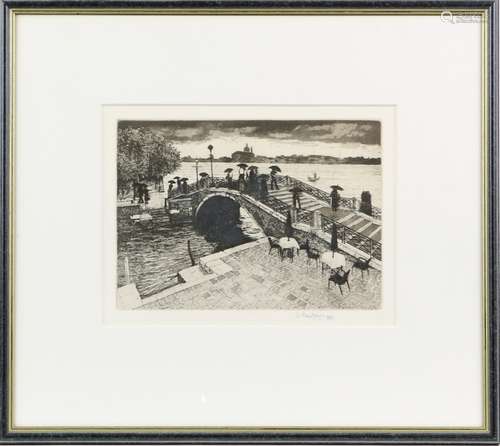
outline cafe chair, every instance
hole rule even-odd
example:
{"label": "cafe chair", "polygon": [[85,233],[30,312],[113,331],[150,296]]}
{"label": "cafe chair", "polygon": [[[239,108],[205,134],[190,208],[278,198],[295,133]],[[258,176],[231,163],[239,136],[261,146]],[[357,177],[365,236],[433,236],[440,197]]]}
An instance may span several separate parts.
{"label": "cafe chair", "polygon": [[350,292],[350,287],[348,279],[349,279],[349,275],[351,270],[345,271],[341,268],[334,271],[332,271],[328,280],[328,289],[330,289],[330,282],[332,282],[338,286],[342,295],[343,295],[342,286],[342,285],[347,284],[347,286]]}
{"label": "cafe chair", "polygon": [[268,237],[268,241],[270,246],[269,253],[267,254],[271,254],[272,250],[275,249],[277,250],[280,256],[282,256],[281,248],[278,242],[279,241],[274,240],[270,237]]}
{"label": "cafe chair", "polygon": [[357,258],[353,264],[352,267],[360,270],[363,278],[363,275],[364,271],[367,271],[369,275],[369,264],[372,258],[371,257],[367,259],[359,258]]}
{"label": "cafe chair", "polygon": [[308,259],[307,260],[308,265],[312,259],[313,261],[314,259],[317,268],[319,264],[320,253],[317,249],[311,248],[309,244],[309,240],[306,240],[305,247]]}

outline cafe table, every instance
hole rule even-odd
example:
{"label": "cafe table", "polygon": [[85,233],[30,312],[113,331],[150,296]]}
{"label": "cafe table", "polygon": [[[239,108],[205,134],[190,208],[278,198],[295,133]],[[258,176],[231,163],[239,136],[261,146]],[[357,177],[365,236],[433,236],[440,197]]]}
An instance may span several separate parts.
{"label": "cafe table", "polygon": [[278,242],[281,249],[281,259],[283,260],[285,253],[290,255],[291,260],[293,261],[294,253],[294,249],[296,249],[298,255],[300,247],[296,239],[295,239],[291,237],[281,237]]}
{"label": "cafe table", "polygon": [[320,259],[322,266],[321,270],[323,275],[325,267],[329,268],[333,270],[344,267],[346,263],[346,260],[344,255],[337,252],[327,251],[320,256]]}

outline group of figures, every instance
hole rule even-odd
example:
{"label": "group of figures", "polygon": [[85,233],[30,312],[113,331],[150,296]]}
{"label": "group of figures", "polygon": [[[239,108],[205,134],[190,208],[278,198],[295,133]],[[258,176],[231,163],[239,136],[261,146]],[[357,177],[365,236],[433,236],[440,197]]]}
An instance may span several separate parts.
{"label": "group of figures", "polygon": [[[279,190],[277,175],[282,170],[277,166],[270,166],[271,174],[259,174],[257,166],[251,166],[249,167],[245,164],[238,164],[239,171],[238,180],[233,180],[233,169],[229,168],[225,170],[226,187],[238,190],[243,193],[251,195],[262,200],[268,197],[268,182],[270,178],[270,190]],[[168,181],[169,184],[167,192],[167,196],[172,196],[174,190],[179,193],[186,194],[191,190],[188,184],[188,178],[176,176],[174,179]],[[204,189],[210,187],[213,181],[207,173],[203,172],[198,175],[197,188]]]}
{"label": "group of figures", "polygon": [[138,203],[141,203],[148,204],[150,200],[150,198],[148,186],[146,183],[134,182],[133,185],[133,202],[135,202],[138,198]]}
{"label": "group of figures", "polygon": [[[239,171],[237,180],[233,180],[233,168],[227,168],[225,171],[226,188],[238,190],[242,193],[248,194],[260,200],[265,200],[268,198],[269,190],[279,190],[278,179],[278,173],[281,173],[281,169],[275,165],[269,166],[270,174],[259,174],[257,166],[250,166],[243,163],[237,165]],[[168,181],[169,185],[167,195],[171,197],[175,188],[178,193],[187,194],[190,190],[187,177],[182,177],[177,176],[173,179]],[[339,193],[343,188],[337,185],[333,185],[330,197],[331,209],[336,212],[340,205],[341,197]],[[197,181],[197,188],[205,189],[212,185],[213,180],[207,173],[201,172]],[[294,208],[301,209],[301,195],[302,191],[298,186],[294,186],[290,191],[292,194]]]}
{"label": "group of figures", "polygon": [[266,174],[258,174],[258,166],[248,166],[242,163],[238,165],[239,170],[238,181],[233,181],[233,169],[229,168],[225,170],[226,176],[227,187],[230,188],[239,190],[240,192],[255,196],[261,199],[266,199],[268,195],[268,181],[270,177],[270,190],[279,190],[277,179],[277,173],[282,171],[278,166],[270,166],[270,175]]}
{"label": "group of figures", "polygon": [[178,185],[177,186],[177,192],[185,194],[189,192],[189,187],[188,183],[187,183],[189,179],[185,177],[183,178],[176,176],[173,180],[169,180],[168,183],[169,183],[168,190],[168,196],[170,196],[171,195],[174,188],[174,184]]}

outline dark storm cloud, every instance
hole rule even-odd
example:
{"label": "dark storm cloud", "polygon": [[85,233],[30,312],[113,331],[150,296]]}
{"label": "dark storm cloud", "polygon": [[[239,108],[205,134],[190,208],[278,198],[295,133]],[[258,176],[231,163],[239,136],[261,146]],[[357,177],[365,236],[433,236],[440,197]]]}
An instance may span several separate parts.
{"label": "dark storm cloud", "polygon": [[381,126],[379,121],[120,121],[119,127],[150,127],[178,142],[191,141],[203,141],[216,137],[245,136],[249,137],[310,142],[343,143],[356,143],[372,145],[379,145],[381,140]]}

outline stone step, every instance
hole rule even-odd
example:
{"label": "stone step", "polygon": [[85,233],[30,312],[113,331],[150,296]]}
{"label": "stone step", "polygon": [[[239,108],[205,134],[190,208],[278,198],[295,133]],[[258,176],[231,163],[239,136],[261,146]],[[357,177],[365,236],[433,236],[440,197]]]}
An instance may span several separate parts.
{"label": "stone step", "polygon": [[358,229],[357,230],[362,233],[372,225],[372,223],[373,222],[369,221],[368,222],[363,225],[363,226]]}
{"label": "stone step", "polygon": [[[317,202],[318,201],[313,198],[308,198],[310,197],[302,198],[301,196],[300,200],[301,204],[316,204]],[[293,197],[291,196],[289,197],[279,197],[280,200],[289,203],[293,203]]]}
{"label": "stone step", "polygon": [[270,190],[268,191],[269,195],[275,196],[288,195],[292,195],[292,193],[287,189],[281,189],[279,190]]}
{"label": "stone step", "polygon": [[369,237],[374,237],[377,233],[381,231],[382,227],[380,226],[377,228],[369,234]]}
{"label": "stone step", "polygon": [[337,221],[339,223],[343,223],[349,220],[354,216],[356,215],[352,213],[350,213],[348,214]]}
{"label": "stone step", "polygon": [[[302,209],[313,212],[314,211],[322,208],[325,207],[324,204],[314,201],[305,202],[301,200],[301,209]],[[294,205],[293,204],[293,200],[291,199],[282,199],[284,200],[280,200],[290,206]]]}
{"label": "stone step", "polygon": [[[325,207],[325,203],[318,200],[316,198],[305,193],[301,193],[300,198],[301,206],[305,208],[308,205],[314,205],[315,209],[319,209],[321,207]],[[270,191],[269,195],[284,202],[288,204],[293,204],[293,194],[287,190],[279,191]]]}
{"label": "stone step", "polygon": [[353,221],[345,225],[349,226],[351,228],[366,220],[362,217],[359,217]]}
{"label": "stone step", "polygon": [[307,210],[311,211],[315,211],[320,209],[326,206],[324,204],[317,202],[315,204],[308,207]]}
{"label": "stone step", "polygon": [[347,225],[358,232],[362,233],[362,229],[365,228],[367,228],[371,223],[372,222],[364,218],[360,219],[362,220],[358,220],[354,223]]}
{"label": "stone step", "polygon": [[365,226],[361,231],[362,234],[368,237],[369,237],[371,233],[372,233],[380,227],[380,226],[373,223],[373,222],[369,222],[371,223],[367,226],[365,224]]}

